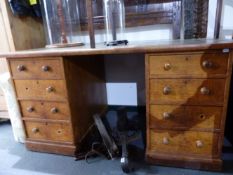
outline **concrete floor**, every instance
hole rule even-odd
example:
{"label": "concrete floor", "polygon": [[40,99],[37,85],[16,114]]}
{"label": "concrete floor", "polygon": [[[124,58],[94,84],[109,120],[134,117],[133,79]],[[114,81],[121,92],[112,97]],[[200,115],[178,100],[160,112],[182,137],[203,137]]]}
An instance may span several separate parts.
{"label": "concrete floor", "polygon": [[[123,174],[120,167],[119,160],[114,160],[114,161],[102,159],[93,159],[93,163],[88,164],[84,161],[74,161],[74,158],[65,156],[33,152],[26,150],[23,144],[21,144],[14,142],[12,133],[10,123],[4,122],[6,123],[0,123],[0,175],[65,175],[118,175]],[[158,166],[150,166],[143,163],[138,163],[137,168],[133,175],[169,175],[167,174],[176,175],[214,175],[233,174],[233,155],[229,154],[224,154],[224,171],[221,173],[214,173],[202,171],[191,170],[185,169],[164,167]]]}

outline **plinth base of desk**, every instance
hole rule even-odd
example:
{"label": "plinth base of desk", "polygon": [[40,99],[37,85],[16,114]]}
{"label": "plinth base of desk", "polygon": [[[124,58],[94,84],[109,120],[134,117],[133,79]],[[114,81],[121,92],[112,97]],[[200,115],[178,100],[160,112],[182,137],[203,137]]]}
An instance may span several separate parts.
{"label": "plinth base of desk", "polygon": [[25,143],[28,150],[39,152],[50,153],[54,154],[58,154],[70,156],[75,156],[75,154],[76,146],[68,144],[48,143],[36,141],[28,141],[28,139]]}
{"label": "plinth base of desk", "polygon": [[175,167],[185,168],[202,170],[213,171],[221,171],[222,169],[222,160],[220,159],[208,159],[196,158],[180,156],[169,155],[153,153],[154,154],[148,153],[146,155],[146,161],[149,163],[156,165],[168,166]]}

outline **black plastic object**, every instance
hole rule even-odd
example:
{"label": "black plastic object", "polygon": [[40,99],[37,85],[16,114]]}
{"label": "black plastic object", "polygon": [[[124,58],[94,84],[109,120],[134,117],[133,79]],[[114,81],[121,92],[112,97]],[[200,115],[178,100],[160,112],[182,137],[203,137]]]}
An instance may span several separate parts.
{"label": "black plastic object", "polygon": [[30,5],[30,2],[27,0],[8,0],[10,6],[13,14],[16,16],[29,16],[39,18],[41,18],[42,14],[41,16],[41,11],[40,6],[38,1],[36,4]]}
{"label": "black plastic object", "polygon": [[118,152],[118,148],[115,142],[109,134],[100,116],[100,115],[97,114],[93,116],[95,123],[96,127],[97,127],[100,134],[102,138],[104,144],[107,149],[108,153],[108,154],[112,160],[113,159],[117,156],[117,155],[119,151]]}
{"label": "black plastic object", "polygon": [[[117,119],[117,128],[119,137],[122,148],[122,153],[120,163],[121,163],[121,167],[124,173],[129,173],[133,171],[134,169],[132,163],[129,158],[128,148],[128,144],[134,140],[136,140],[140,137],[139,132],[138,132],[140,128],[139,123],[134,121],[130,121],[127,116],[127,112],[126,108],[122,107],[117,110],[118,121]],[[135,131],[135,133],[129,136],[129,131]]]}
{"label": "black plastic object", "polygon": [[128,44],[128,40],[114,40],[116,41],[112,41],[107,43],[108,42],[105,43],[107,47],[108,46],[112,46],[123,45],[127,45]]}

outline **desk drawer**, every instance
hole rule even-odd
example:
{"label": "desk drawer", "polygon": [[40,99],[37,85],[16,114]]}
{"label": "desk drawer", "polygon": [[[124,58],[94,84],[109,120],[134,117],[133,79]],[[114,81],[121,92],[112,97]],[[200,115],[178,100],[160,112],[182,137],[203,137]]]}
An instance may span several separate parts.
{"label": "desk drawer", "polygon": [[150,150],[159,153],[166,153],[179,155],[189,155],[210,156],[217,156],[218,152],[217,150],[218,148],[217,144],[219,139],[219,135],[214,133],[206,132],[196,132],[186,131],[182,132],[176,131],[151,130],[149,140],[150,138]]}
{"label": "desk drawer", "polygon": [[25,125],[27,136],[30,139],[50,141],[67,142],[73,142],[73,139],[71,130],[71,126],[70,124],[62,123],[52,123],[34,122],[30,122],[26,121],[25,124]]}
{"label": "desk drawer", "polygon": [[149,95],[151,105],[152,104],[168,104],[203,105],[223,105],[225,86],[225,79],[151,79],[149,83],[150,83],[150,90]]}
{"label": "desk drawer", "polygon": [[159,56],[153,55],[149,56],[149,66],[150,74],[151,76],[160,77],[166,77],[168,78],[180,76],[187,77],[207,77],[219,75],[220,76],[225,75],[227,72],[228,64],[228,60],[229,54],[217,53],[216,54],[212,53],[210,54],[201,54],[179,55],[167,55],[163,56],[157,55]]}
{"label": "desk drawer", "polygon": [[62,80],[16,80],[14,81],[17,95],[18,98],[23,99],[43,100],[47,100],[62,101],[66,100],[67,96],[66,93],[65,82]]}
{"label": "desk drawer", "polygon": [[35,58],[31,59],[15,60],[10,60],[9,62],[13,78],[14,79],[63,79],[63,71],[61,61],[59,58],[55,59],[40,59],[36,60]]}
{"label": "desk drawer", "polygon": [[38,101],[20,101],[20,105],[22,113],[24,118],[39,118],[43,119],[62,120],[69,120],[70,118],[70,113],[68,104],[64,102],[56,102]]}
{"label": "desk drawer", "polygon": [[198,106],[189,106],[167,105],[151,105],[149,110],[150,115],[149,119],[150,127],[153,128],[158,128],[171,129],[178,128],[187,130],[195,128],[196,129],[220,129],[221,120],[222,112],[222,107],[214,107],[204,106],[206,107]]}

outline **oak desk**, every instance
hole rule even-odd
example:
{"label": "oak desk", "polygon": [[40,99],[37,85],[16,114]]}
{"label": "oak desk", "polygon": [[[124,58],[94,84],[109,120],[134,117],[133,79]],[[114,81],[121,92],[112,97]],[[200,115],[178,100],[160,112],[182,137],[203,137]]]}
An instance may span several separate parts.
{"label": "oak desk", "polygon": [[134,44],[118,47],[107,47],[100,45],[95,49],[91,49],[85,46],[76,48],[42,49],[1,54],[0,57],[7,57],[8,62],[22,114],[27,137],[26,147],[31,150],[59,154],[72,155],[79,146],[79,142],[85,132],[92,122],[92,114],[105,111],[107,105],[106,94],[104,65],[105,55],[120,54],[140,54],[144,55],[145,62],[147,123],[147,136],[146,157],[149,162],[157,164],[212,170],[220,170],[222,163],[221,157],[230,81],[232,69],[232,53],[233,45],[232,41],[210,40],[179,40],[175,41],[163,41]]}

